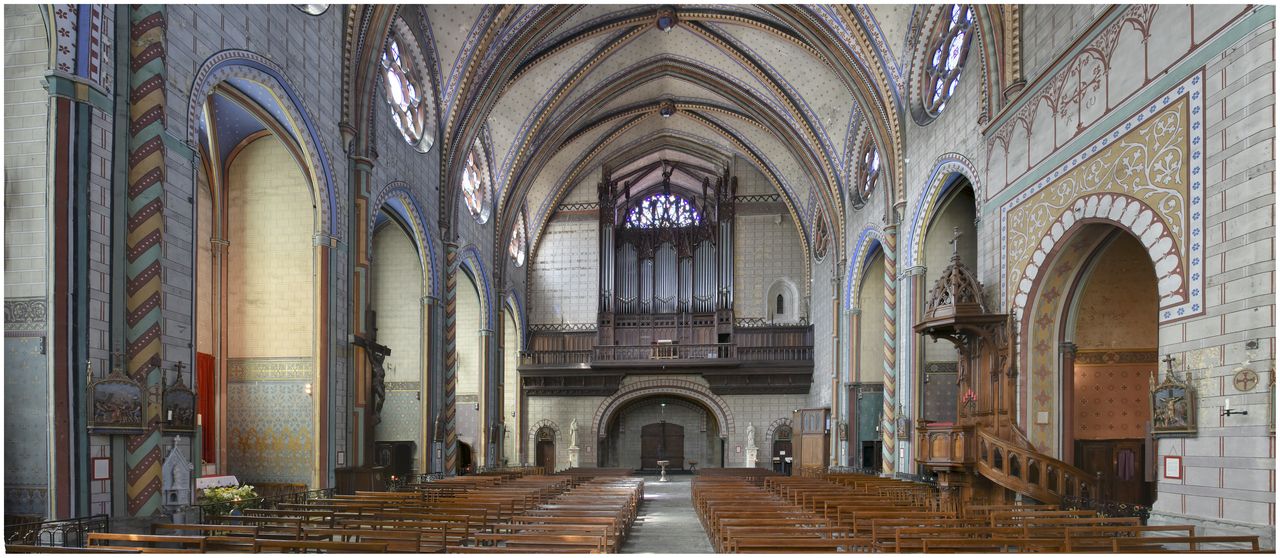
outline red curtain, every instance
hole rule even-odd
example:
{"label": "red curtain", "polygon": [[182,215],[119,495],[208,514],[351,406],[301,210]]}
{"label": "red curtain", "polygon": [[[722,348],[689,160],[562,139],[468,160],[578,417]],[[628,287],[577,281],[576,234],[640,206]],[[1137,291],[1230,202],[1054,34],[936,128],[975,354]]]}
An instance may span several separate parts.
{"label": "red curtain", "polygon": [[212,354],[196,353],[196,366],[198,397],[197,411],[202,417],[203,428],[202,449],[202,458],[207,463],[214,463],[216,455],[216,442],[215,435],[216,431],[215,398],[216,389],[215,378],[215,358]]}

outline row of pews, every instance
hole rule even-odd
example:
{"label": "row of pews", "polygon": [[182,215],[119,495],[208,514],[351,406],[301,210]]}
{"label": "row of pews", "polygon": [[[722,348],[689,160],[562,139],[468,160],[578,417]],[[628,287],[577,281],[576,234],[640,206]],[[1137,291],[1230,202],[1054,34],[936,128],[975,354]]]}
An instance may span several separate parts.
{"label": "row of pews", "polygon": [[[631,528],[643,497],[643,479],[626,476],[507,474],[455,477],[412,486],[397,492],[363,492],[294,504],[281,504],[273,509],[245,509],[243,515],[207,517],[202,524],[155,523],[148,533],[89,533],[86,548],[65,549],[80,552],[122,552],[203,553],[207,552],[452,553],[594,553],[617,552]],[[8,545],[7,552],[50,552],[64,549]]]}
{"label": "row of pews", "polygon": [[696,512],[717,553],[918,552],[1262,552],[1257,536],[1197,536],[1192,525],[1142,526],[1136,517],[1107,518],[1088,510],[1061,510],[1055,505],[969,505],[958,511],[940,510],[937,488],[926,484],[866,475],[841,473],[810,477],[734,476],[697,477],[693,482],[692,496]]}

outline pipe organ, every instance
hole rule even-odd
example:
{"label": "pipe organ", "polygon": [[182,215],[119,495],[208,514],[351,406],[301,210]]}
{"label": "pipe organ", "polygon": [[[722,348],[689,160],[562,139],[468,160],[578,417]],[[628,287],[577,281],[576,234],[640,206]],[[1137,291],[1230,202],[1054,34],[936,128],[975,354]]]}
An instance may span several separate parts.
{"label": "pipe organ", "polygon": [[703,177],[701,195],[671,192],[670,171],[666,171],[660,189],[656,185],[632,197],[633,184],[605,180],[599,184],[600,291],[597,345],[604,346],[645,346],[662,343],[677,345],[726,345],[733,342],[733,217],[737,180],[726,172],[714,182]]}

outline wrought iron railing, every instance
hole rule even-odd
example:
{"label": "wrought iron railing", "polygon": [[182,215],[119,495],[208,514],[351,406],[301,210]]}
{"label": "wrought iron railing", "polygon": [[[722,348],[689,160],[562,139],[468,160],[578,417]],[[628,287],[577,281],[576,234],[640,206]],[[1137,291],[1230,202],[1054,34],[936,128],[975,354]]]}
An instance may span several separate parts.
{"label": "wrought iron railing", "polygon": [[1069,496],[1063,498],[1061,505],[1064,510],[1092,510],[1105,517],[1137,517],[1141,523],[1145,525],[1150,516],[1151,507],[1121,502],[1114,502],[1096,501],[1087,497],[1075,497]]}
{"label": "wrought iron railing", "polygon": [[5,526],[5,544],[15,544],[51,547],[85,547],[88,533],[109,532],[109,517],[103,513],[92,516],[9,525]]}
{"label": "wrought iron railing", "polygon": [[304,504],[312,500],[333,498],[334,488],[319,489],[261,497],[232,502],[229,508],[225,502],[202,502],[191,506],[190,511],[195,513],[195,517],[188,515],[188,521],[194,520],[199,523],[205,523],[213,516],[225,515],[228,508],[231,515],[246,509],[276,509],[282,504]]}

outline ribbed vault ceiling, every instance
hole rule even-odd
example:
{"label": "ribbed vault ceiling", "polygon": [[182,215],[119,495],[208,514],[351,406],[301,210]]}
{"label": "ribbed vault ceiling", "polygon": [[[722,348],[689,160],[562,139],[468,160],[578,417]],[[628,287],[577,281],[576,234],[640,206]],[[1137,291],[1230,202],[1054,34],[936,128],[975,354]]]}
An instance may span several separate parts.
{"label": "ribbed vault ceiling", "polygon": [[[661,179],[661,170],[629,175],[625,172],[668,159],[717,176],[736,155],[754,164],[777,189],[798,223],[808,223],[816,205],[823,205],[837,232],[842,229],[850,145],[866,133],[867,114],[894,113],[892,93],[861,93],[881,100],[871,113],[859,105],[855,89],[869,78],[849,76],[849,61],[836,60],[833,52],[850,53],[859,63],[894,64],[896,52],[866,57],[853,46],[812,45],[813,37],[835,37],[830,26],[859,21],[854,9],[826,7],[675,6],[673,26],[658,18],[667,8],[656,6],[434,6],[424,7],[416,22],[434,45],[442,113],[450,126],[474,126],[487,142],[497,198],[498,246],[505,244],[518,211],[527,211],[531,247],[534,251],[555,208],[577,184],[596,184],[605,173],[639,181],[638,189]],[[896,34],[910,15],[889,10],[887,27]],[[677,185],[696,189],[698,180],[679,171],[672,178]],[[473,121],[454,118],[464,108],[478,112]],[[663,106],[675,106],[674,114],[661,115]],[[468,91],[468,79],[485,85]],[[881,68],[867,74],[893,74]]]}

